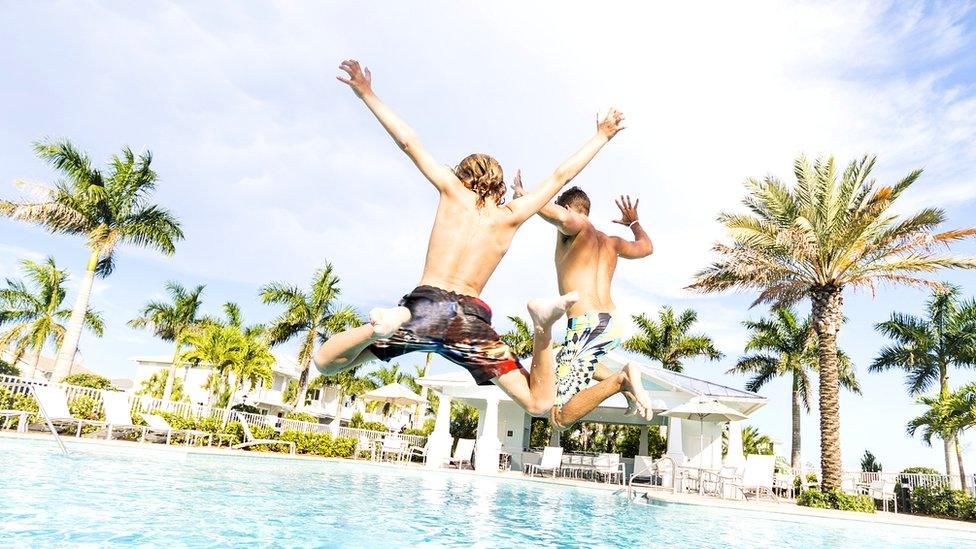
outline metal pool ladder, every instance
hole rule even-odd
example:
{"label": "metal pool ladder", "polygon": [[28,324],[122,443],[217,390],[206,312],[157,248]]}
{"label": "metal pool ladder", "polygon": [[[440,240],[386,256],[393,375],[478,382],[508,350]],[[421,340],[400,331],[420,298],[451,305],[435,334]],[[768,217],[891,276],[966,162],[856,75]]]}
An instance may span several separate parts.
{"label": "metal pool ladder", "polygon": [[46,423],[48,428],[53,436],[63,454],[68,456],[68,452],[64,444],[56,430],[47,413],[40,398],[38,396],[36,392],[36,386],[31,382],[28,386],[30,392],[34,397],[38,405],[38,408]]}

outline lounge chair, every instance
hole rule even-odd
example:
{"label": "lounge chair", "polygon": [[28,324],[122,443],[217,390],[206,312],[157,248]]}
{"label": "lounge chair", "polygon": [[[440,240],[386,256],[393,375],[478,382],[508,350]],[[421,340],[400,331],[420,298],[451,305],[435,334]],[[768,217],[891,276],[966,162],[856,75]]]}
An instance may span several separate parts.
{"label": "lounge chair", "polygon": [[662,477],[657,473],[657,466],[653,458],[648,456],[634,456],[634,470],[628,480],[628,493],[632,494],[634,486],[656,486]]}
{"label": "lounge chair", "polygon": [[124,393],[111,391],[103,391],[102,396],[102,401],[106,419],[105,421],[108,425],[106,439],[112,439],[115,432],[127,433],[131,433],[135,432],[140,434],[140,441],[144,441],[147,430],[145,426],[135,425],[132,420],[131,413],[131,409],[128,396]]}
{"label": "lounge chair", "polygon": [[23,433],[26,432],[29,420],[29,416],[32,415],[32,412],[19,410],[0,410],[0,418],[3,418],[3,424],[2,429],[6,429],[10,421],[15,418],[18,418],[17,425],[17,432]]}
{"label": "lounge chair", "polygon": [[625,464],[620,462],[620,454],[600,453],[594,461],[594,472],[597,478],[603,478],[604,482],[610,483],[615,480],[619,479],[619,483],[623,485],[625,473]]}
{"label": "lounge chair", "polygon": [[233,445],[231,449],[240,449],[251,446],[264,444],[273,445],[288,445],[290,452],[293,456],[296,452],[296,446],[294,442],[269,439],[255,439],[250,430],[247,420],[239,411],[235,411],[236,416],[241,425],[245,440],[243,443]]}
{"label": "lounge chair", "polygon": [[551,473],[552,478],[560,471],[563,447],[546,447],[543,452],[540,464],[525,464],[524,473],[531,476]]}
{"label": "lounge chair", "polygon": [[897,502],[895,490],[895,484],[894,480],[889,480],[879,479],[871,482],[869,486],[867,495],[874,500],[881,500],[883,505],[883,510],[887,512],[887,503],[890,499],[893,505],[893,510],[897,515]]}
{"label": "lounge chair", "polygon": [[67,402],[67,397],[59,387],[53,385],[39,386],[34,385],[34,393],[39,405],[43,409],[51,423],[56,428],[67,426],[76,427],[75,436],[80,437],[83,426],[88,425],[108,428],[107,422],[77,418],[71,415]]}
{"label": "lounge chair", "polygon": [[204,431],[189,429],[174,429],[163,417],[151,414],[141,414],[148,425],[147,431],[152,432],[160,432],[165,433],[166,438],[165,442],[168,446],[171,442],[173,435],[182,436],[186,437],[187,441],[195,445],[201,440],[207,440],[207,446],[212,445],[212,434],[208,432]]}
{"label": "lounge chair", "polygon": [[741,480],[737,482],[733,481],[732,486],[740,491],[745,499],[749,499],[746,492],[754,494],[756,500],[765,495],[777,501],[779,500],[773,492],[775,468],[775,456],[769,455],[756,455],[752,454],[747,456],[745,468]]}
{"label": "lounge chair", "polygon": [[472,459],[475,443],[475,439],[458,439],[457,443],[454,450],[453,455],[446,460],[448,466],[455,466],[459,469],[466,464],[470,467],[472,466]]}

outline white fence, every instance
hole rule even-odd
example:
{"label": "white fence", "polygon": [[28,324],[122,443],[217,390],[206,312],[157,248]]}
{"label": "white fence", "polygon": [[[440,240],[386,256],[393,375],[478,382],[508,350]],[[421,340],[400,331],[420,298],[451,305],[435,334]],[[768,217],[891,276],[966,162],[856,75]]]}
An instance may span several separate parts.
{"label": "white fence", "polygon": [[[235,420],[234,412],[229,409],[184,402],[168,401],[148,396],[128,393],[132,414],[162,411],[173,413],[183,417],[206,418],[219,419],[222,425]],[[309,433],[332,433],[331,425],[279,418],[274,416],[239,412],[250,425],[270,427]],[[65,384],[53,384],[61,389],[65,394],[69,403],[80,397],[89,397],[94,403],[94,413],[101,413],[103,404],[102,390]],[[10,391],[15,395],[29,395],[29,385],[47,386],[52,384],[46,381],[32,380],[13,376],[0,375],[0,386]],[[392,433],[340,427],[337,435],[374,440],[378,440]],[[423,446],[427,438],[422,436],[397,434],[411,445]]]}

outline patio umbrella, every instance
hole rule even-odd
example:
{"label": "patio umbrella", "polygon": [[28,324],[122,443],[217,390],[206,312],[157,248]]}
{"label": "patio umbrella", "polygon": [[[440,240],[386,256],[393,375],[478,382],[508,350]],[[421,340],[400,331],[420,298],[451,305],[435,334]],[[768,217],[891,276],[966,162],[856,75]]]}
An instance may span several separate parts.
{"label": "patio umbrella", "polygon": [[661,415],[682,419],[699,420],[700,424],[699,436],[700,440],[699,457],[699,467],[701,467],[701,461],[703,442],[703,424],[705,420],[712,422],[725,422],[745,419],[747,416],[711,397],[699,396],[693,398],[688,401],[665,412]]}
{"label": "patio umbrella", "polygon": [[363,397],[368,400],[383,402],[398,406],[407,406],[425,402],[421,397],[402,384],[397,383],[393,383],[365,393]]}

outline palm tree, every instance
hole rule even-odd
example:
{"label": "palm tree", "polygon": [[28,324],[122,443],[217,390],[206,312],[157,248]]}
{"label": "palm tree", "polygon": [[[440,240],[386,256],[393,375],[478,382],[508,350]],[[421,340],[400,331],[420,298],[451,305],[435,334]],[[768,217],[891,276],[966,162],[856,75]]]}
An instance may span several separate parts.
{"label": "palm tree", "polygon": [[366,375],[371,379],[380,387],[391,384],[408,382],[407,380],[413,380],[413,376],[405,372],[400,372],[400,367],[397,362],[387,366],[382,366]]}
{"label": "palm tree", "polygon": [[152,301],[145,304],[137,317],[129,321],[128,325],[133,328],[150,328],[155,336],[165,341],[176,343],[173,358],[167,372],[165,385],[162,395],[162,400],[167,401],[172,397],[177,361],[187,336],[200,320],[197,314],[202,304],[201,295],[204,289],[204,285],[199,285],[189,291],[177,282],[166,282],[166,291],[170,297],[170,302]]}
{"label": "palm tree", "polygon": [[[743,455],[773,455],[774,451],[772,439],[767,435],[760,433],[756,427],[752,426],[744,426],[741,432],[743,451]],[[728,429],[723,429],[722,434],[723,456],[727,454],[728,450]]]}
{"label": "palm tree", "polygon": [[301,370],[296,398],[296,406],[304,401],[308,386],[312,353],[317,342],[322,343],[335,334],[363,323],[358,315],[351,307],[339,305],[337,301],[341,293],[339,278],[334,274],[332,265],[326,262],[325,267],[314,272],[310,289],[306,292],[297,287],[278,282],[271,283],[261,288],[260,295],[264,303],[283,305],[286,309],[269,325],[268,332],[271,345],[276,345],[301,336],[297,360]]}
{"label": "palm tree", "polygon": [[206,323],[199,325],[186,336],[185,343],[185,349],[179,357],[179,361],[199,365],[207,365],[213,368],[212,372],[206,386],[211,392],[211,404],[218,395],[222,401],[225,394],[229,398],[226,382],[229,374],[232,370],[241,368],[242,357],[245,352],[246,343],[239,329],[233,326]]}
{"label": "palm tree", "polygon": [[[758,351],[743,357],[727,373],[755,374],[746,384],[746,390],[755,392],[778,376],[791,376],[792,426],[791,466],[795,471],[801,467],[801,410],[809,412],[811,388],[808,372],[817,370],[819,353],[815,334],[808,319],[799,320],[792,309],[785,307],[772,310],[772,318],[755,321],[746,321],[742,324],[751,331],[751,336],[745,347],[746,352]],[[841,350],[839,354],[840,384],[853,392],[861,394],[850,359]]]}
{"label": "palm tree", "polygon": [[624,349],[646,356],[661,363],[665,369],[677,372],[683,371],[682,361],[702,355],[712,361],[721,359],[724,355],[716,349],[711,339],[705,335],[688,333],[697,321],[697,313],[689,308],[676,317],[672,307],[665,306],[658,311],[658,321],[643,314],[632,316],[639,332],[623,343]]}
{"label": "palm tree", "polygon": [[916,170],[891,187],[876,188],[870,174],[876,158],[867,156],[851,164],[839,175],[832,157],[812,164],[802,156],[795,161],[796,186],[789,188],[773,176],[746,182],[748,194],[744,201],[748,214],[723,213],[718,220],[728,228],[732,243],[714,245],[719,259],[697,274],[691,289],[703,292],[716,292],[734,289],[751,289],[760,292],[753,305],[765,302],[786,307],[808,296],[811,300],[813,325],[820,345],[819,403],[820,407],[822,489],[832,489],[840,487],[841,473],[838,388],[839,380],[837,337],[843,318],[843,290],[849,288],[875,290],[879,283],[939,286],[921,276],[941,268],[975,268],[976,259],[941,254],[941,247],[976,234],[976,229],[934,232],[946,217],[942,209],[928,208],[905,218],[892,213],[892,205],[918,178],[922,170]]}
{"label": "palm tree", "polygon": [[374,382],[368,378],[358,376],[357,367],[339,373],[332,376],[321,376],[316,380],[320,380],[320,385],[327,385],[336,387],[337,391],[336,408],[332,425],[336,428],[340,426],[342,406],[345,396],[359,396],[377,387]]}
{"label": "palm tree", "polygon": [[[949,367],[976,367],[976,301],[959,302],[959,288],[948,286],[944,289],[935,291],[927,303],[925,319],[900,313],[892,313],[890,320],[875,325],[877,330],[894,341],[892,345],[885,347],[869,367],[869,371],[878,372],[894,369],[905,370],[907,387],[910,395],[917,396],[936,385],[937,391],[936,401],[940,401],[950,396]],[[959,475],[962,459],[957,442],[951,435],[943,440],[946,471],[955,487],[960,487]],[[954,460],[952,454],[955,448],[957,454]]]}
{"label": "palm tree", "polygon": [[[168,378],[167,372],[157,371],[140,383],[140,388],[136,392],[137,395],[147,395],[156,398],[162,398]],[[171,400],[178,402],[184,402],[188,401],[183,389],[183,380],[177,377],[173,381],[171,396]]]}
{"label": "palm tree", "polygon": [[44,227],[50,232],[84,236],[91,253],[55,364],[52,380],[59,381],[70,374],[85,318],[95,275],[107,277],[114,270],[114,251],[119,244],[128,244],[156,249],[170,256],[175,252],[175,242],[183,238],[179,223],[167,210],[148,202],[158,177],[151,167],[152,154],[147,151],[137,157],[128,146],[110,159],[107,173],[93,167],[89,157],[67,140],[36,143],[36,154],[55,168],[65,177],[53,186],[31,185],[37,201],[0,201],[0,214]]}
{"label": "palm tree", "polygon": [[923,442],[928,446],[932,446],[932,437],[937,436],[944,441],[952,440],[958,453],[958,467],[950,478],[951,488],[956,489],[966,489],[962,456],[958,440],[963,431],[974,424],[973,404],[976,400],[973,393],[976,392],[976,386],[971,384],[961,389],[958,393],[950,393],[944,397],[923,396],[918,398],[917,402],[928,407],[924,413],[909,422],[906,429],[909,436],[914,436],[917,431],[921,429]]}
{"label": "palm tree", "polygon": [[518,316],[508,316],[508,318],[513,324],[513,329],[505,333],[500,336],[501,340],[508,345],[517,358],[524,359],[531,357],[533,353],[533,335],[526,321]]}
{"label": "palm tree", "polygon": [[[33,380],[44,347],[48,345],[59,346],[63,340],[66,330],[62,323],[70,318],[71,310],[61,307],[65,294],[64,284],[68,278],[67,272],[57,268],[52,256],[39,263],[26,259],[21,261],[21,269],[27,281],[6,279],[6,287],[0,289],[0,326],[9,325],[0,335],[0,350],[12,348],[12,364],[16,364],[28,350],[34,353],[28,378]],[[105,328],[100,314],[89,308],[85,312],[84,327],[101,337]]]}

